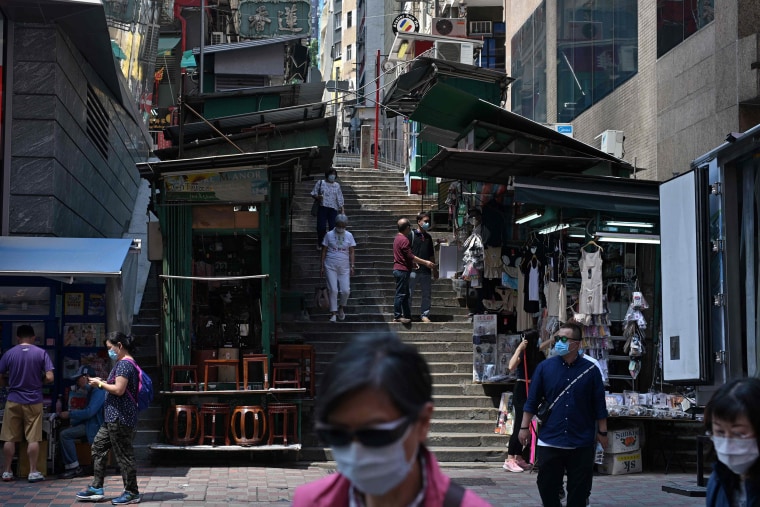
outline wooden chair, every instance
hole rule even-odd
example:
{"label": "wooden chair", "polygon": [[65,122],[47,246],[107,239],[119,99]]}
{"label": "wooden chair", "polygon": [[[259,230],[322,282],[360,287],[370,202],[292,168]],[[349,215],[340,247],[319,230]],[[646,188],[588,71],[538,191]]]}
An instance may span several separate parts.
{"label": "wooden chair", "polygon": [[297,362],[300,366],[300,387],[304,387],[308,389],[309,395],[314,398],[316,384],[314,377],[316,363],[315,356],[315,350],[313,345],[301,344],[283,344],[278,347],[277,354],[277,358],[278,362]]}
{"label": "wooden chair", "polygon": [[240,390],[239,359],[205,359],[204,384],[204,391],[208,391],[209,377],[209,367],[228,366],[233,366],[235,370],[235,378],[236,390]]}

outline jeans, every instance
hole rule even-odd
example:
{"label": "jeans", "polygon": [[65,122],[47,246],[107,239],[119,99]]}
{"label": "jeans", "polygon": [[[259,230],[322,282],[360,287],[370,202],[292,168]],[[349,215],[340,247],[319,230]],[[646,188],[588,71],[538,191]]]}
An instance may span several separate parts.
{"label": "jeans", "polygon": [[410,298],[409,287],[410,271],[393,270],[393,274],[396,281],[396,286],[394,302],[394,318],[411,318]]}
{"label": "jeans", "polygon": [[60,432],[60,442],[64,466],[67,470],[75,468],[79,466],[78,457],[76,451],[76,443],[82,441],[83,438],[86,438],[86,424],[78,424],[67,427]]}
{"label": "jeans", "polygon": [[595,449],[595,445],[573,449],[565,449],[543,446],[538,446],[537,450],[538,472],[537,483],[542,502],[545,507],[561,507],[559,496],[564,474],[567,473],[567,507],[585,507],[592,486]]}
{"label": "jeans", "polygon": [[[348,262],[325,261],[325,276],[326,274],[330,303],[330,312],[337,312],[339,306],[344,308],[350,294],[350,267]],[[340,290],[340,302],[338,302],[338,293]]]}
{"label": "jeans", "polygon": [[322,242],[325,235],[328,230],[332,230],[335,226],[335,221],[339,210],[323,206],[318,207],[317,222],[317,226],[318,246],[322,247]]}
{"label": "jeans", "polygon": [[431,283],[432,275],[430,271],[423,271],[419,269],[410,273],[409,283],[410,295],[409,303],[412,308],[412,302],[415,286],[419,285],[421,294],[420,311],[420,316],[429,317],[431,304]]}

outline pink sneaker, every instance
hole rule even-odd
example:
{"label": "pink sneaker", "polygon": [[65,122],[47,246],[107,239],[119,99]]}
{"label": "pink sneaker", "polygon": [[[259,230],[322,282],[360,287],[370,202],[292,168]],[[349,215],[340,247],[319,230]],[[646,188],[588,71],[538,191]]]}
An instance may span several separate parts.
{"label": "pink sneaker", "polygon": [[518,466],[524,470],[531,470],[533,467],[533,465],[525,461],[522,457],[523,456],[519,456],[515,458],[515,461]]}
{"label": "pink sneaker", "polygon": [[504,469],[510,472],[516,473],[520,473],[524,471],[516,462],[514,459],[507,459],[503,465]]}

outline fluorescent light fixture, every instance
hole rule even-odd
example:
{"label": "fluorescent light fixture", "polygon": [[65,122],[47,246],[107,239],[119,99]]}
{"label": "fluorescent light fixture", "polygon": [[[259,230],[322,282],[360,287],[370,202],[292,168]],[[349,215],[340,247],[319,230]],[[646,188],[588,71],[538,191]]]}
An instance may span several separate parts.
{"label": "fluorescent light fixture", "polygon": [[245,212],[243,211],[252,212],[257,212],[257,207],[254,205],[240,206],[242,205],[237,205],[233,206],[233,211],[236,212]]}
{"label": "fluorescent light fixture", "polygon": [[623,221],[605,221],[605,225],[622,227],[639,228],[653,228],[655,224],[645,222]]}
{"label": "fluorescent light fixture", "polygon": [[569,236],[567,237],[576,238],[585,238],[587,234],[583,233],[571,233],[567,235]]}
{"label": "fluorescent light fixture", "polygon": [[598,241],[603,242],[635,243],[652,244],[660,244],[660,239],[659,235],[632,234],[622,233],[612,233],[614,232],[607,233],[599,231]]}
{"label": "fluorescent light fixture", "polygon": [[519,217],[515,220],[515,224],[522,224],[543,216],[543,213],[538,211],[533,211],[523,216]]}
{"label": "fluorescent light fixture", "polygon": [[559,231],[570,227],[570,224],[564,223],[544,228],[537,231],[537,234],[546,234]]}

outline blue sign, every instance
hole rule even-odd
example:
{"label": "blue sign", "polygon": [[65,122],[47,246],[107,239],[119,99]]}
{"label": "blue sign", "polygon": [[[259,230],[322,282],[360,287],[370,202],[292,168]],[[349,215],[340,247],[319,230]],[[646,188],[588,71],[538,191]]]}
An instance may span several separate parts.
{"label": "blue sign", "polygon": [[573,126],[571,125],[558,125],[557,128],[557,132],[564,134],[572,134],[573,132]]}

